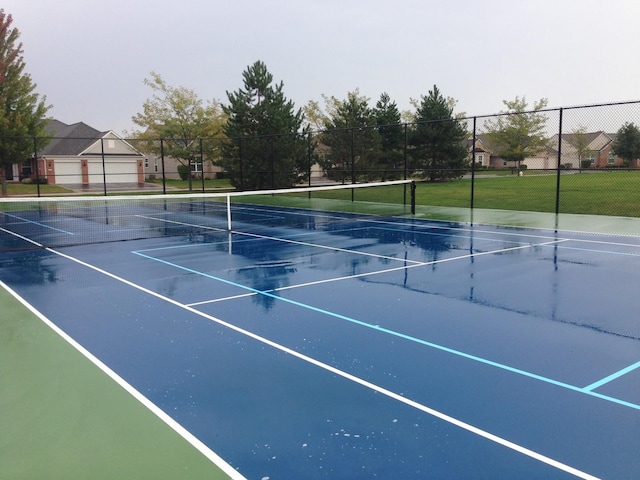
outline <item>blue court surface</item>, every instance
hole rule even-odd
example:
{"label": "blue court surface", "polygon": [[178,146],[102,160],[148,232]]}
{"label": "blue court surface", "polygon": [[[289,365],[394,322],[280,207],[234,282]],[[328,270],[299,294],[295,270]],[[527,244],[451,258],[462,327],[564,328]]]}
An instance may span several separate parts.
{"label": "blue court surface", "polygon": [[[135,220],[65,222],[65,218],[32,217],[29,211],[0,216],[0,280],[93,356],[109,372],[234,477],[254,479],[426,479],[489,479],[640,478],[640,322],[638,314],[640,243],[639,237],[466,224],[401,217],[362,217],[296,212],[294,224],[255,225],[229,232],[216,225],[192,230],[167,216],[136,213]],[[152,222],[157,227],[148,239],[135,234],[118,241],[92,241],[65,245],[64,237],[97,223],[121,232],[136,227],[137,222]],[[285,211],[254,208],[250,215],[281,217]],[[164,235],[179,223],[181,234]]]}

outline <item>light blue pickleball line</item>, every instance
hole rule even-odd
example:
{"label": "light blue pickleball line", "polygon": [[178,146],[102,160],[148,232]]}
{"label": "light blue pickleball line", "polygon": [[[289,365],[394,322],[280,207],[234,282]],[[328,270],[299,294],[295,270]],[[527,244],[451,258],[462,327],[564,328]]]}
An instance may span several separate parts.
{"label": "light blue pickleball line", "polygon": [[637,362],[606,377],[583,388],[584,391],[589,391],[593,390],[618,378],[636,369],[640,368],[640,361]]}
{"label": "light blue pickleball line", "polygon": [[589,390],[562,382],[530,372],[496,362],[408,335],[333,312],[289,299],[281,297],[269,291],[263,291],[219,277],[164,260],[147,255],[139,251],[132,251],[133,254],[191,273],[224,283],[257,294],[262,295],[329,316],[400,338],[480,363],[484,364],[570,390],[598,398],[627,407],[640,410],[640,405],[605,395]]}

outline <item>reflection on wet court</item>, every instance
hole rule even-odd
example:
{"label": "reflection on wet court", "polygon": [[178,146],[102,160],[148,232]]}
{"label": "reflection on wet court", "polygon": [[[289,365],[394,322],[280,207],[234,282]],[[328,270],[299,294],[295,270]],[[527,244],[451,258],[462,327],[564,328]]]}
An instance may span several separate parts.
{"label": "reflection on wet court", "polygon": [[[247,204],[234,210],[235,229],[225,229],[225,217],[202,217],[210,223],[195,228],[195,212],[132,209],[130,216],[83,218],[83,226],[99,222],[113,241],[70,240],[79,224],[27,211],[2,216],[0,280],[102,363],[106,369],[188,433],[189,441],[237,478],[634,478],[640,471],[640,326],[634,313],[635,276],[640,254],[638,237],[424,220],[412,216],[395,217],[313,212]],[[145,222],[155,234],[144,237],[132,231]]]}

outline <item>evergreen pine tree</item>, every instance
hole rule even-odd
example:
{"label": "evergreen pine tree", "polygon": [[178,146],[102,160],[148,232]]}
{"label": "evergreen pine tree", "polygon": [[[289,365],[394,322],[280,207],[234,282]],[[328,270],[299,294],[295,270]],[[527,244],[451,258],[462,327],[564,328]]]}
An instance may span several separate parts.
{"label": "evergreen pine tree", "polygon": [[50,107],[45,105],[45,96],[41,100],[35,90],[36,86],[32,81],[30,75],[24,72],[25,66],[23,55],[22,43],[18,43],[19,31],[12,27],[13,17],[0,8],[0,176],[3,197],[7,194],[7,173],[11,173],[12,165],[29,159],[34,153],[34,138],[37,139],[35,147],[41,149],[46,141],[44,128],[46,121],[45,116]]}
{"label": "evergreen pine tree", "polygon": [[622,158],[627,166],[632,166],[632,162],[636,162],[640,157],[640,129],[633,123],[626,122],[617,133],[616,139],[613,146],[613,150],[616,155]]}
{"label": "evergreen pine tree", "polygon": [[293,102],[285,98],[283,91],[283,82],[273,85],[273,77],[263,62],[257,61],[242,73],[244,88],[227,94],[229,104],[222,107],[228,117],[224,130],[228,140],[223,149],[223,158],[219,163],[228,173],[233,186],[246,190],[253,190],[290,187],[308,179],[307,142],[302,128],[303,116],[301,109],[296,110]]}
{"label": "evergreen pine tree", "polygon": [[379,178],[380,136],[376,128],[376,119],[373,111],[368,104],[369,99],[359,93],[357,89],[348,93],[346,100],[339,100],[334,97],[326,99],[328,114],[325,123],[326,131],[322,138],[324,143],[329,147],[329,152],[322,160],[321,165],[331,179],[345,182],[362,180],[367,181],[372,179]]}
{"label": "evergreen pine tree", "polygon": [[392,101],[387,93],[383,93],[378,101],[374,110],[378,130],[381,140],[381,153],[379,162],[381,171],[381,179],[384,180],[401,178],[403,172],[404,146],[405,140],[404,127],[401,123],[401,115],[396,103]]}
{"label": "evergreen pine tree", "polygon": [[413,147],[413,167],[414,173],[432,181],[437,179],[454,178],[462,175],[467,164],[467,151],[464,144],[467,134],[466,130],[462,124],[454,118],[452,100],[444,98],[435,85],[428,96],[423,96],[417,110],[416,124],[410,140]]}

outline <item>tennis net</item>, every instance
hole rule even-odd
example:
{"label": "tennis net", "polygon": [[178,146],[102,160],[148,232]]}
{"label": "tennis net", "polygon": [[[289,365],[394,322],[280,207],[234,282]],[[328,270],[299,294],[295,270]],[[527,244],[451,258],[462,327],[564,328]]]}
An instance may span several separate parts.
{"label": "tennis net", "polygon": [[400,181],[296,188],[262,191],[186,194],[48,197],[28,198],[18,197],[0,198],[0,251],[77,245],[173,236],[200,237],[222,232],[245,231],[263,231],[274,227],[316,229],[329,219],[333,221],[348,220],[364,216],[399,216],[413,213],[415,204],[415,183]]}

